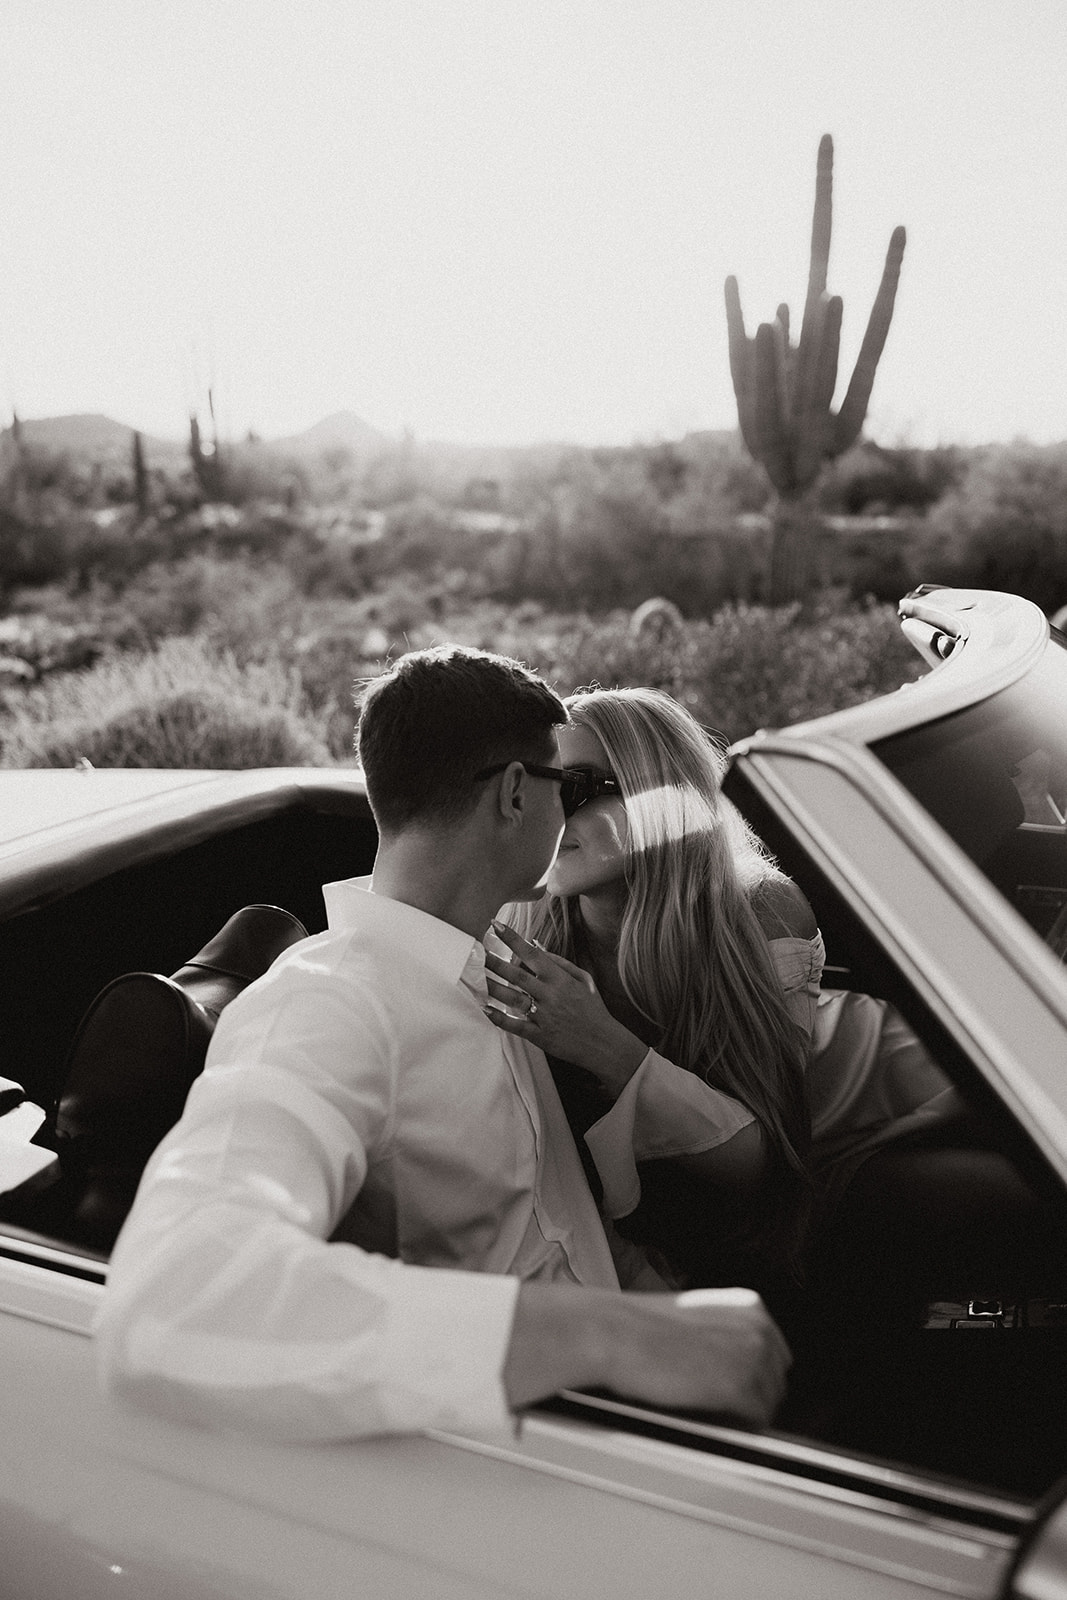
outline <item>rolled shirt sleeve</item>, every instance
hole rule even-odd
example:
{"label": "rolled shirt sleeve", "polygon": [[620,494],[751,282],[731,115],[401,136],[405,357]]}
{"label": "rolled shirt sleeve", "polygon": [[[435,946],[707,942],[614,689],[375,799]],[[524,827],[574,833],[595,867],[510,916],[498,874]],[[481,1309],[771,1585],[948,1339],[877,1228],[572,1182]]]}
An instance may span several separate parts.
{"label": "rolled shirt sleeve", "polygon": [[501,1378],[519,1285],[517,1278],[412,1266],[341,1243],[323,1243],[234,1206],[215,1204],[172,1226],[166,1207],[142,1213],[135,1238],[142,1269],[132,1275],[122,1270],[97,1325],[99,1359],[105,1386],[113,1394],[184,1422],[239,1428],[281,1442],[323,1441],[440,1427],[491,1432],[508,1427],[510,1418]]}

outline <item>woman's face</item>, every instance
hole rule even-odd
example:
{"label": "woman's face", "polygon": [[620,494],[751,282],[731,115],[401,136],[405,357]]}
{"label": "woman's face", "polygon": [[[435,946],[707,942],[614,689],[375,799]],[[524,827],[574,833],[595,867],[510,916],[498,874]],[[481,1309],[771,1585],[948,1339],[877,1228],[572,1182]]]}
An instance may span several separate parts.
{"label": "woman's face", "polygon": [[[547,880],[547,893],[563,897],[586,895],[605,888],[623,887],[628,846],[629,831],[624,802],[619,796],[601,796],[580,807],[567,821],[556,858]],[[563,767],[588,769],[597,774],[611,774],[611,767],[601,742],[588,728],[569,725],[559,730],[560,757]]]}

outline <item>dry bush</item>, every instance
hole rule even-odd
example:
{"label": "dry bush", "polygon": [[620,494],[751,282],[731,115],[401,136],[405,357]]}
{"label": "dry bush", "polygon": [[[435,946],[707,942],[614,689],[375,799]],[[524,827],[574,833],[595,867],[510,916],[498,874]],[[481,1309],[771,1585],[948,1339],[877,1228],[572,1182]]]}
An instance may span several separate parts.
{"label": "dry bush", "polygon": [[191,768],[223,769],[296,764],[330,765],[321,720],[307,716],[299,678],[276,663],[240,667],[231,655],[214,653],[203,640],[174,638],[146,657],[114,656],[87,671],[60,676],[21,696],[0,728],[0,762],[7,767],[72,766],[81,758],[101,767]]}
{"label": "dry bush", "polygon": [[550,616],[500,634],[496,647],[530,662],[564,693],[594,682],[606,687],[647,685],[662,688],[684,704],[700,721],[732,741],[764,727],[780,727],[868,700],[922,674],[924,667],[899,630],[894,608],[882,605],[847,609],[828,605],[811,616],[795,605],[779,609],[742,605],[725,607],[710,621],[688,621],[672,632],[634,634],[627,612],[607,620],[577,619],[561,629]]}
{"label": "dry bush", "polygon": [[932,565],[945,581],[1022,594],[1051,614],[1067,600],[1067,445],[1061,443],[1042,446],[1022,441],[990,447],[975,453],[962,480],[931,511],[928,521]]}

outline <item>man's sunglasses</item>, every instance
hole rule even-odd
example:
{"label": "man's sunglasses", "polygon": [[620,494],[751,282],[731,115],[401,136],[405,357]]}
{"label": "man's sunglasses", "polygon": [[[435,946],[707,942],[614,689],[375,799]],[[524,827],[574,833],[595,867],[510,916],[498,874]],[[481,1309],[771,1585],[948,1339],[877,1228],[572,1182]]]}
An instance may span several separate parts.
{"label": "man's sunglasses", "polygon": [[[547,767],[521,762],[528,775],[560,782],[561,805],[565,816],[569,817],[586,803],[604,795],[622,795],[621,786],[613,776],[584,769],[564,769]],[[479,782],[505,770],[511,763],[502,762],[478,772],[474,781]]]}

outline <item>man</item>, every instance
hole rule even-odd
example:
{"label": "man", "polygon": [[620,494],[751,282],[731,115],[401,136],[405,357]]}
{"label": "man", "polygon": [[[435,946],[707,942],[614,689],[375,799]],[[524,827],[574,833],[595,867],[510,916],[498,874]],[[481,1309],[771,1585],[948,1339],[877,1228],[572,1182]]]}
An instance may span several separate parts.
{"label": "man", "polygon": [[[101,1375],[107,1390],[178,1418],[252,1429],[273,1438],[313,1440],[439,1427],[495,1429],[519,1408],[566,1386],[603,1386],[650,1402],[703,1407],[762,1424],[781,1398],[789,1353],[757,1296],[741,1289],[695,1297],[619,1292],[619,1275],[542,1053],[489,1021],[483,937],[501,904],[537,893],[554,858],[564,824],[556,727],[567,719],[560,700],[519,664],[478,651],[443,648],[404,655],[364,693],[357,740],[380,840],[372,879],[326,885],[329,931],[299,943],[224,1011],[181,1121],[154,1154],[113,1255],[98,1333]],[[627,1283],[641,1279],[619,1249]]]}

